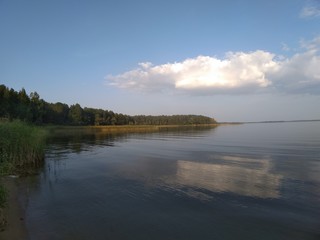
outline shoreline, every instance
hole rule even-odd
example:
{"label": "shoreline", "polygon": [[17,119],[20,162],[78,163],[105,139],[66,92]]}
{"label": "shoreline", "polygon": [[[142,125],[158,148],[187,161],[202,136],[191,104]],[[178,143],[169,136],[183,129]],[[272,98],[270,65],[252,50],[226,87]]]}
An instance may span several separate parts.
{"label": "shoreline", "polygon": [[7,223],[4,226],[4,230],[0,232],[0,239],[8,239],[13,240],[28,239],[28,233],[25,222],[25,210],[22,204],[22,197],[21,195],[23,191],[21,186],[19,177],[13,177],[7,176],[1,178],[1,184],[5,187],[8,192],[7,204],[3,210],[3,214]]}
{"label": "shoreline", "polygon": [[133,133],[148,132],[152,132],[161,131],[167,129],[175,129],[184,128],[188,129],[197,128],[213,128],[218,126],[221,124],[215,123],[213,124],[207,124],[173,125],[108,125],[86,126],[75,126],[57,125],[45,126],[43,127],[52,133],[62,133],[78,131],[78,130],[85,131],[93,131],[105,133]]}
{"label": "shoreline", "polygon": [[[6,206],[2,209],[0,209],[1,213],[0,216],[4,218],[5,224],[0,232],[0,239],[7,239],[14,240],[29,239],[25,220],[26,218],[25,205],[23,202],[25,199],[26,190],[24,187],[23,180],[19,176],[15,176],[6,176],[0,177],[0,183],[4,186],[8,193]],[[97,131],[103,133],[130,133],[151,132],[155,132],[167,129],[189,128],[188,129],[203,127],[208,128],[213,128],[218,126],[221,124],[195,124],[191,125],[132,125],[100,126],[63,126],[59,125],[53,126],[43,126],[54,133],[65,133],[69,131],[73,132],[79,130],[86,131]]]}

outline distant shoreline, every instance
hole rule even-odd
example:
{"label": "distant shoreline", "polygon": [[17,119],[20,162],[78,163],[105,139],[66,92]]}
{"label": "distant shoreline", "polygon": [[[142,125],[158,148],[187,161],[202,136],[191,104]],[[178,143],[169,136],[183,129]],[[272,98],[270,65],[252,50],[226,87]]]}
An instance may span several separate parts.
{"label": "distant shoreline", "polygon": [[316,122],[320,121],[320,119],[314,119],[312,120],[281,120],[275,121],[271,120],[265,121],[254,121],[238,122],[218,122],[218,126],[220,124],[244,124],[261,123],[287,123],[304,122]]}
{"label": "distant shoreline", "polygon": [[104,132],[117,133],[130,133],[149,132],[158,131],[166,129],[174,129],[189,128],[187,129],[196,128],[201,128],[205,127],[210,128],[214,127],[219,126],[218,122],[213,124],[200,124],[178,125],[112,125],[90,126],[75,126],[59,125],[45,126],[48,130],[57,133],[62,132],[60,133],[65,133],[69,131],[73,132],[78,130],[83,131],[98,131],[104,133]]}

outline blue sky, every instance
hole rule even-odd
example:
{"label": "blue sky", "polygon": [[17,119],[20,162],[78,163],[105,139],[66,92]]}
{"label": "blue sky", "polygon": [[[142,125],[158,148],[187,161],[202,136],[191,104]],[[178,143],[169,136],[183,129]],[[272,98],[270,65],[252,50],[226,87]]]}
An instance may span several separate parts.
{"label": "blue sky", "polygon": [[245,121],[311,119],[320,119],[319,105],[320,101],[320,0],[282,0],[278,1],[228,0],[221,1],[207,0],[104,0],[67,0],[28,0],[0,0],[0,83],[18,90],[24,87],[28,92],[36,91],[48,102],[78,103],[82,106],[101,108],[132,115],[139,114],[200,114],[214,117],[220,121]]}

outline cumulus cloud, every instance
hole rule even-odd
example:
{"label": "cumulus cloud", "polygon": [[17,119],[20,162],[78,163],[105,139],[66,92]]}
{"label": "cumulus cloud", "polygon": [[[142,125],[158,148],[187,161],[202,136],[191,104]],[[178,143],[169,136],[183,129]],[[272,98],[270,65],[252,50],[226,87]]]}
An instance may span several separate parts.
{"label": "cumulus cloud", "polygon": [[266,73],[276,71],[278,67],[278,63],[274,59],[274,55],[268,52],[258,50],[254,52],[247,53],[241,52],[227,54],[225,59],[220,59],[208,56],[199,56],[195,58],[190,58],[180,62],[170,63],[154,66],[150,63],[140,63],[138,68],[115,76],[110,75],[106,78],[112,83],[110,84],[118,87],[151,91],[156,91],[161,89],[172,88],[183,90],[205,90],[209,89],[215,92],[226,91],[235,89],[240,91],[251,88],[263,88],[268,86],[272,83],[267,79]]}
{"label": "cumulus cloud", "polygon": [[280,91],[291,93],[299,93],[320,94],[320,68],[319,70],[320,62],[320,57],[315,49],[313,49],[299,54],[295,54],[293,57],[286,59],[282,62],[278,71],[270,77],[272,79],[274,88]]}
{"label": "cumulus cloud", "polygon": [[111,75],[107,76],[108,83],[116,87],[143,91],[147,92],[170,91],[181,91],[199,94],[247,93],[254,92],[266,92],[275,91],[320,94],[320,57],[318,53],[320,42],[320,37],[308,42],[302,42],[303,52],[296,54],[289,58],[280,57],[275,54],[265,51],[259,50],[251,52],[230,52],[222,59],[210,56],[199,56],[194,58],[190,58],[180,62],[169,63],[160,65],[154,65],[150,62],[140,63],[136,69],[117,75]]}

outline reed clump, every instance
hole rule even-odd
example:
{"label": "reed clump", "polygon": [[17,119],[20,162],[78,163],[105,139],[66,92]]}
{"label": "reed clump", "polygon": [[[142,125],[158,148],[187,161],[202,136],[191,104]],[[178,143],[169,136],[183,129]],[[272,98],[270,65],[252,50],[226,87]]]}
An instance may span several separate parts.
{"label": "reed clump", "polygon": [[0,122],[0,175],[4,175],[20,173],[25,169],[40,167],[44,160],[45,140],[46,136],[46,132],[43,128],[36,127],[20,121],[16,121],[12,122]]}
{"label": "reed clump", "polygon": [[8,175],[14,174],[25,175],[32,173],[44,163],[44,158],[46,132],[44,129],[30,125],[24,122],[18,121],[11,122],[5,121],[0,121],[0,231],[4,230],[6,223],[6,219],[4,216],[3,211],[7,204],[8,192],[2,183],[2,177]]}

